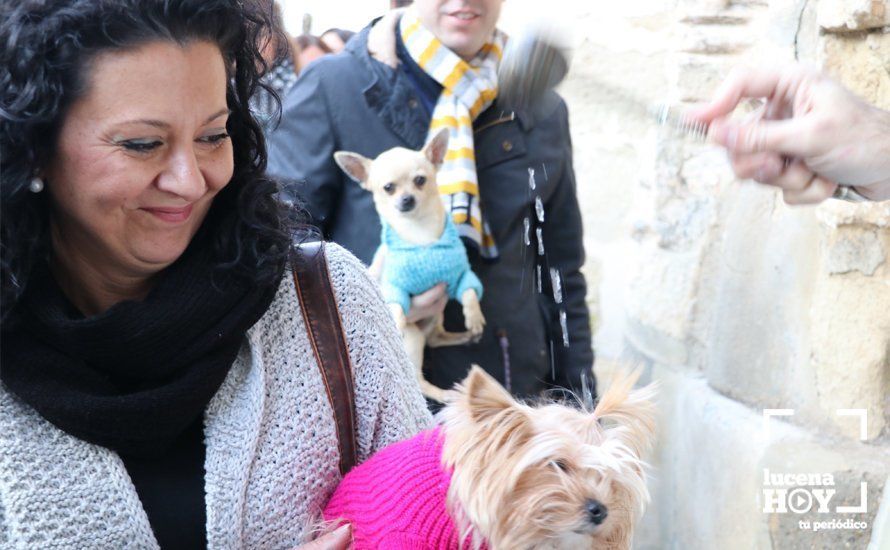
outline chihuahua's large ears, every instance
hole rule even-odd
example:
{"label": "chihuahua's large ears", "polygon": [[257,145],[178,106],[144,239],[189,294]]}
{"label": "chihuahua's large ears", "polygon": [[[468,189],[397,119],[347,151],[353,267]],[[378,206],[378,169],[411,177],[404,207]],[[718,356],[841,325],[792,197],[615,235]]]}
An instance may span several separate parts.
{"label": "chihuahua's large ears", "polygon": [[371,162],[371,160],[357,153],[342,151],[338,151],[333,155],[336,162],[349,177],[359,183],[364,187],[368,179]]}
{"label": "chihuahua's large ears", "polygon": [[477,365],[473,365],[468,375],[461,384],[460,390],[472,417],[476,421],[482,421],[515,404],[514,399],[496,380]]}
{"label": "chihuahua's large ears", "polygon": [[440,166],[443,162],[448,149],[448,144],[450,132],[447,127],[441,129],[435,135],[424,147],[422,151],[428,160],[435,166]]}

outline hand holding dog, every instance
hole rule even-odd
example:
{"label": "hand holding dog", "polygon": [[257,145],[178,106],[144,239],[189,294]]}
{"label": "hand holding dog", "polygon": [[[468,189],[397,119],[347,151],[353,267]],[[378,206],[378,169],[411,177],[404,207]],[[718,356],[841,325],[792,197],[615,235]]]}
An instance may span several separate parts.
{"label": "hand holding dog", "polygon": [[[796,65],[785,69],[747,69],[734,71],[718,90],[710,104],[690,113],[693,118],[710,124],[709,138],[727,148],[735,175],[782,188],[785,202],[792,204],[818,203],[832,196],[838,184],[852,185],[865,196],[873,200],[890,199],[890,114],[867,104],[838,83],[813,69]],[[767,98],[765,105],[756,115],[740,122],[726,119],[743,98]]]}
{"label": "hand holding dog", "polygon": [[428,290],[411,298],[411,305],[406,317],[409,323],[415,323],[422,320],[436,317],[444,312],[445,307],[448,301],[447,288],[444,283],[440,283]]}
{"label": "hand holding dog", "polygon": [[[443,313],[448,301],[447,287],[444,283],[440,283],[426,291],[412,297],[409,310],[405,318],[405,323],[412,323],[436,317]],[[375,255],[372,263],[369,267],[369,273],[378,283],[382,278],[385,259],[385,247],[381,247]]]}
{"label": "hand holding dog", "polygon": [[395,33],[400,19],[406,10],[405,8],[398,8],[390,11],[372,26],[369,32],[368,39],[368,51],[374,59],[394,69],[398,67],[400,62],[396,52],[396,44]]}

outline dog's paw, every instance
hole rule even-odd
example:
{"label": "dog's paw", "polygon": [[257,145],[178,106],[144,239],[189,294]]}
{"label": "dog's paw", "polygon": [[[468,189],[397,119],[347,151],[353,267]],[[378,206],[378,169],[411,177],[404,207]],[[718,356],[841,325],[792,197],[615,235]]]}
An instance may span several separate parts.
{"label": "dog's paw", "polygon": [[485,325],[485,320],[480,308],[476,307],[464,307],[465,326],[474,338],[474,340],[478,340],[481,336]]}

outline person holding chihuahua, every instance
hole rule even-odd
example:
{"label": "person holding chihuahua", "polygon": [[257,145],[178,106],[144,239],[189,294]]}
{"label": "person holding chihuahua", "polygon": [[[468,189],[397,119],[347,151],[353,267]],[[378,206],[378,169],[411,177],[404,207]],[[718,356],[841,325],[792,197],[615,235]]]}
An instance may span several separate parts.
{"label": "person holding chihuahua", "polygon": [[[442,201],[468,251],[471,266],[485,288],[481,304],[486,324],[478,343],[426,350],[423,362],[425,378],[440,388],[449,388],[466,375],[472,362],[480,365],[517,395],[533,395],[555,386],[580,390],[582,373],[592,379],[593,355],[584,277],[579,270],[584,260],[581,219],[576,192],[566,103],[552,91],[530,110],[514,112],[497,102],[497,69],[507,37],[496,28],[503,0],[418,0],[403,12],[393,12],[362,30],[339,55],[329,56],[308,67],[284,101],[282,122],[269,136],[269,172],[285,182],[282,198],[302,203],[323,234],[370,264],[381,242],[381,224],[371,195],[340,170],[333,157],[336,151],[351,151],[371,159],[396,146],[418,151],[440,128],[449,128],[451,139],[438,179]],[[451,332],[465,329],[460,303],[447,301],[443,284],[412,298],[408,322],[435,316],[445,307],[445,328]]]}
{"label": "person holding chihuahua", "polygon": [[[890,113],[866,103],[835,81],[814,69],[801,65],[775,69],[737,69],[723,83],[710,103],[690,113],[691,118],[710,124],[709,139],[727,148],[735,174],[740,178],[747,178],[782,189],[784,200],[790,204],[818,203],[832,197],[843,198],[852,193],[857,200],[890,200]],[[759,113],[745,121],[733,121],[726,118],[744,98],[769,98]]]}

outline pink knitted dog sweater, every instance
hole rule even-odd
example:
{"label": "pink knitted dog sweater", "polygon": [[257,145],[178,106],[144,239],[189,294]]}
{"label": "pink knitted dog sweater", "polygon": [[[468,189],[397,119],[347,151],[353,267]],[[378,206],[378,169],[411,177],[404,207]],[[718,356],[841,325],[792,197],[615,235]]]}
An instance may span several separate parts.
{"label": "pink knitted dog sweater", "polygon": [[441,464],[444,437],[440,429],[436,428],[385,448],[348,473],[339,485],[324,511],[324,516],[327,521],[342,518],[352,524],[355,550],[458,550],[458,532],[446,508],[446,498],[451,476]]}

